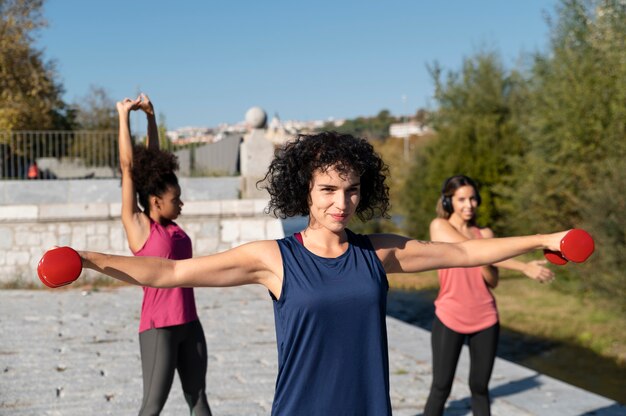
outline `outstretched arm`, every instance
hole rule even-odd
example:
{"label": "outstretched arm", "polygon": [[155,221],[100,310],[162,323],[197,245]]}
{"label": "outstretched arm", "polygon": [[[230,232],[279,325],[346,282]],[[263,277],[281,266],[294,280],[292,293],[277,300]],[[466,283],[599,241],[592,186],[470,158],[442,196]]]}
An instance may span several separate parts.
{"label": "outstretched arm", "polygon": [[87,251],[78,251],[83,263],[83,267],[97,271],[119,280],[136,285],[155,287],[213,287],[236,286],[255,283],[265,285],[278,299],[282,285],[282,259],[277,243],[271,240],[248,243],[221,253],[183,260],[172,260],[156,257],[130,256],[119,256]]}
{"label": "outstretched arm", "polygon": [[443,268],[483,266],[496,263],[539,249],[559,250],[561,240],[568,231],[549,234],[544,234],[516,237],[477,239],[473,239],[455,243],[448,243],[421,241],[393,234],[374,234],[369,237],[387,273],[418,272]]}
{"label": "outstretched arm", "polygon": [[543,265],[547,264],[547,260],[535,260],[527,262],[526,263],[515,259],[509,259],[504,261],[496,263],[495,266],[510,270],[521,272],[532,280],[536,280],[542,283],[552,281],[554,278],[554,272]]}
{"label": "outstretched arm", "polygon": [[[448,220],[441,218],[436,218],[431,223],[429,228],[431,240],[450,243],[457,243],[471,239],[455,228]],[[497,268],[492,265],[483,265],[481,268],[481,275],[488,286],[492,288],[496,288],[499,282],[499,272]],[[493,238],[493,234],[489,228],[480,229],[476,228],[483,238]],[[465,230],[471,235],[473,236],[472,229]]]}
{"label": "outstretched arm", "polygon": [[[554,277],[554,273],[549,269],[545,267],[546,261],[544,260],[534,260],[526,263],[515,259],[509,259],[492,265],[496,267],[521,272],[531,279],[536,280],[542,283],[547,281],[551,281]],[[491,229],[486,228],[480,230],[484,238],[493,238],[494,234]]]}

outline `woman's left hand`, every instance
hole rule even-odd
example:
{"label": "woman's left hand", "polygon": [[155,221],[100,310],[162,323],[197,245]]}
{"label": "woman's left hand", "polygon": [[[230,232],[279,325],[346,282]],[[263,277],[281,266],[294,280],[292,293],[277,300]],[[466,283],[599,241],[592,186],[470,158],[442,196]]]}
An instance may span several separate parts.
{"label": "woman's left hand", "polygon": [[137,97],[137,108],[143,110],[146,114],[150,115],[154,115],[154,110],[153,105],[149,98],[146,94],[142,93]]}

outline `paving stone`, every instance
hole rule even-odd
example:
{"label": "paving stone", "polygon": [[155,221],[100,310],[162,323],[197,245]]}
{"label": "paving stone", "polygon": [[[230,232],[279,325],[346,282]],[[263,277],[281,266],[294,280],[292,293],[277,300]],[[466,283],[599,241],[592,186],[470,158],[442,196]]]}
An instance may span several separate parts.
{"label": "paving stone", "polygon": [[[73,288],[53,290],[0,290],[0,415],[25,416],[133,415],[137,413],[141,401],[142,383],[137,331],[142,292],[137,286],[87,291]],[[277,357],[271,300],[266,290],[256,285],[236,288],[195,289],[196,301],[207,341],[208,355],[207,392],[212,411],[217,416],[266,415],[270,413],[277,368]],[[493,416],[555,416],[590,415],[603,416],[626,415],[626,406],[501,359],[497,358],[490,386],[493,400],[492,410]],[[429,332],[388,317],[391,398],[395,416],[420,416],[427,397],[431,378]],[[463,350],[445,416],[470,415],[467,380],[468,354]],[[162,416],[189,414],[178,379],[176,378]]]}

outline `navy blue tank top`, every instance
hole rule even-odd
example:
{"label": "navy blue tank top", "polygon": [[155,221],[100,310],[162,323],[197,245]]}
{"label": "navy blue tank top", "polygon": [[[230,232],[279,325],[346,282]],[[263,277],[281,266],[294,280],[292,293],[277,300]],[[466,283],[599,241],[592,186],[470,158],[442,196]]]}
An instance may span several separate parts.
{"label": "navy blue tank top", "polygon": [[278,241],[284,268],[283,284],[280,299],[274,301],[274,309],[278,354],[278,374],[272,411],[273,416],[297,415],[372,416],[392,415],[389,393],[389,372],[386,321],[386,300],[388,285],[386,274],[368,237],[347,231],[349,246],[347,251],[337,258],[324,258],[311,253],[293,235]]}

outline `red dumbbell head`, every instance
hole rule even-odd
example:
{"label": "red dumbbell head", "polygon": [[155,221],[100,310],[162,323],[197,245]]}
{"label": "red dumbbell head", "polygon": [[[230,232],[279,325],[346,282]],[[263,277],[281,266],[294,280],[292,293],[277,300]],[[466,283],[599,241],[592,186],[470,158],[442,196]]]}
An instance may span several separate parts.
{"label": "red dumbbell head", "polygon": [[55,288],[69,284],[76,280],[80,276],[82,269],[82,261],[78,253],[70,247],[57,247],[46,252],[40,260],[37,269],[38,275],[41,281],[48,287]]}
{"label": "red dumbbell head", "polygon": [[560,245],[560,251],[544,250],[544,255],[547,260],[557,265],[563,265],[570,261],[577,263],[585,262],[594,251],[595,247],[594,241],[590,234],[581,229],[572,229],[562,238]]}
{"label": "red dumbbell head", "polygon": [[563,265],[567,263],[568,261],[561,253],[557,251],[553,251],[545,249],[544,252],[544,257],[549,261],[554,264],[559,265]]}
{"label": "red dumbbell head", "polygon": [[593,252],[595,248],[594,241],[590,234],[581,229],[572,229],[562,238],[560,247],[562,255],[568,260],[577,263],[585,262]]}

